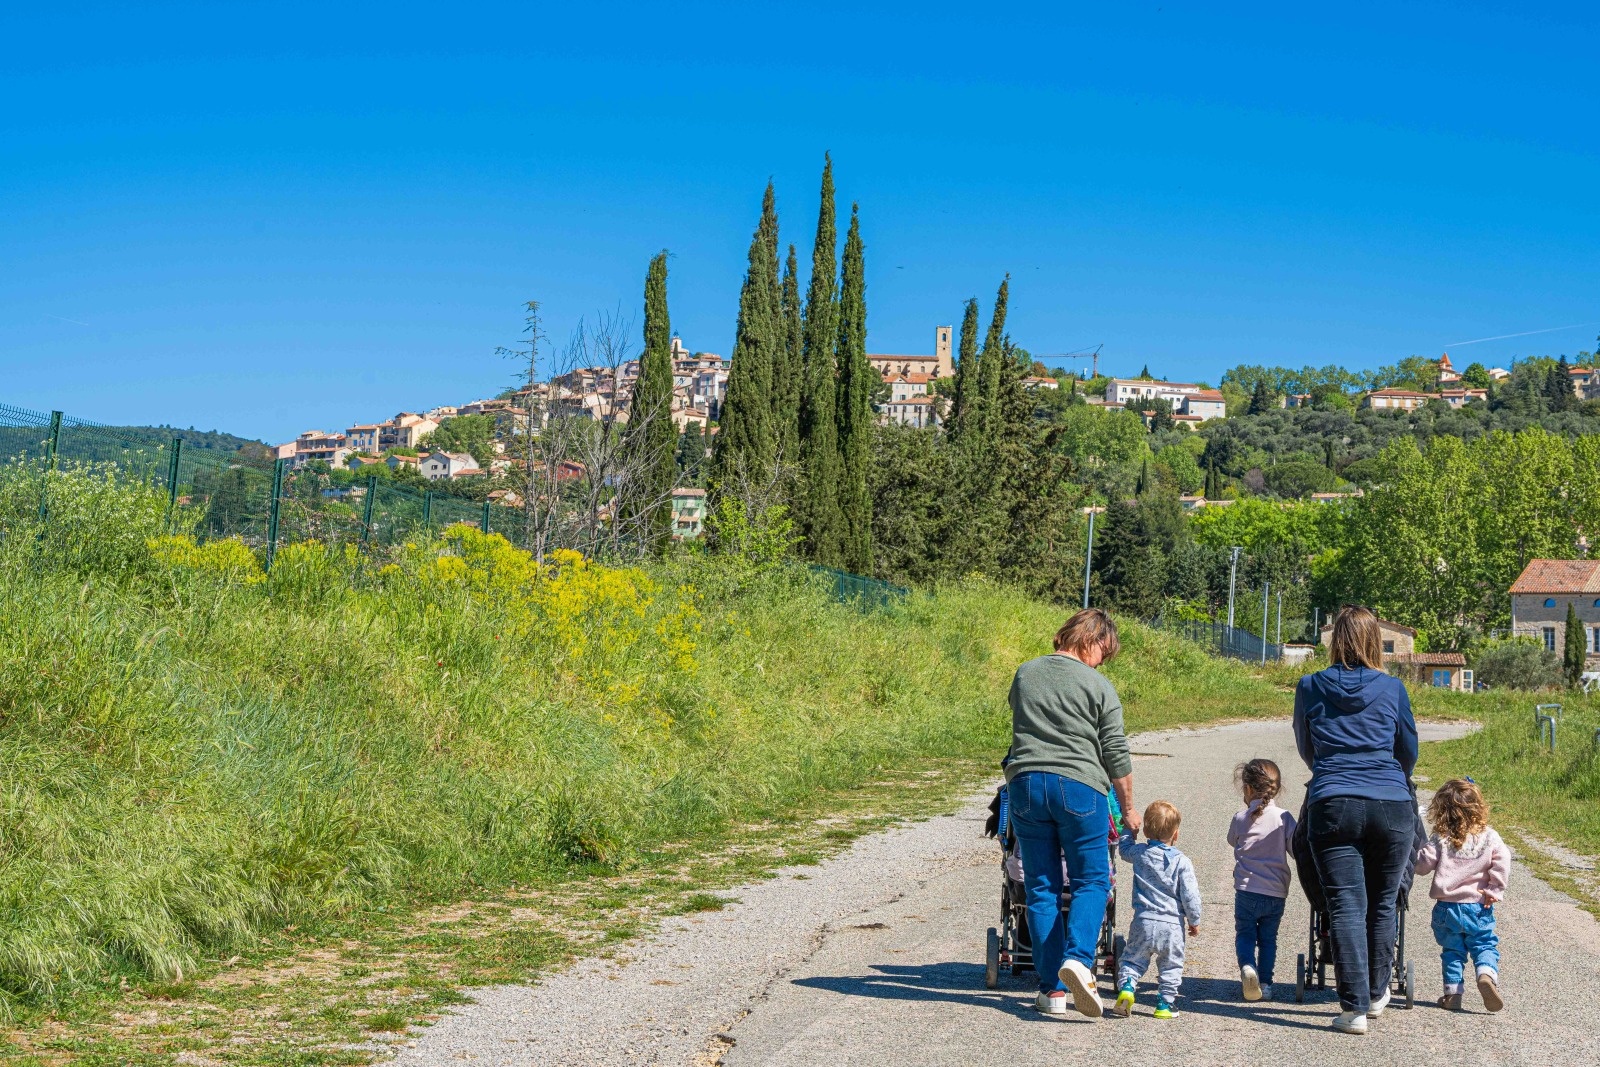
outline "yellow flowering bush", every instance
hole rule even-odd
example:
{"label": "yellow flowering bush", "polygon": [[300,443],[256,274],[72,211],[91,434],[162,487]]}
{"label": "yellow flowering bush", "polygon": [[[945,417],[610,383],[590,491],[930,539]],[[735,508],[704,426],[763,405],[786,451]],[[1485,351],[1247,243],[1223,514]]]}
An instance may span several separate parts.
{"label": "yellow flowering bush", "polygon": [[661,671],[692,672],[702,624],[696,591],[686,586],[664,597],[658,584],[641,569],[598,564],[569,549],[555,550],[541,566],[529,553],[510,544],[503,536],[459,525],[444,532],[441,546],[415,548],[406,567],[423,597],[433,589],[466,589],[472,597],[497,608],[496,629],[508,639],[527,639],[543,647],[547,662],[568,675],[583,681],[611,707],[630,706],[647,699],[656,687],[633,684],[633,679]]}
{"label": "yellow flowering bush", "polygon": [[253,551],[239,539],[231,538],[198,543],[189,535],[152,538],[146,541],[152,559],[159,565],[172,571],[205,576],[222,582],[235,582],[248,585],[263,582],[266,577],[260,562]]}

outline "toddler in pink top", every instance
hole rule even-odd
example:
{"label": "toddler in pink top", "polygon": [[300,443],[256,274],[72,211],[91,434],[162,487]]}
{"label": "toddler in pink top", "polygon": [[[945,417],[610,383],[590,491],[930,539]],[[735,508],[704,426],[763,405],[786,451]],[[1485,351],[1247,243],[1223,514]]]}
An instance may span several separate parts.
{"label": "toddler in pink top", "polygon": [[1275,803],[1282,784],[1278,766],[1269,759],[1254,759],[1236,768],[1236,779],[1246,806],[1233,817],[1226,840],[1234,849],[1236,955],[1240,970],[1242,994],[1245,1001],[1270,1000],[1277,948],[1277,936],[1290,886],[1289,851],[1296,823],[1295,817]]}
{"label": "toddler in pink top", "polygon": [[1510,850],[1488,824],[1489,808],[1478,786],[1469,779],[1451,779],[1438,790],[1428,808],[1434,834],[1416,856],[1416,873],[1434,872],[1430,895],[1435,902],[1431,926],[1441,949],[1444,991],[1438,1003],[1449,1010],[1461,1010],[1465,965],[1470,955],[1475,968],[1477,985],[1486,1010],[1497,1013],[1504,1005],[1498,982],[1499,955],[1493,907],[1504,897],[1510,871]]}

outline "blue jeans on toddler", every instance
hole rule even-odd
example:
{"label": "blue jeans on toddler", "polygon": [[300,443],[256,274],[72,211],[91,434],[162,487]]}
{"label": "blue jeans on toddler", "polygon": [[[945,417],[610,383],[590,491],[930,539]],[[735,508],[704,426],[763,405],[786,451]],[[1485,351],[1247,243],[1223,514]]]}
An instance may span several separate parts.
{"label": "blue jeans on toddler", "polygon": [[1460,992],[1464,983],[1464,968],[1469,956],[1476,968],[1493,969],[1498,976],[1499,955],[1493,908],[1480,903],[1436,901],[1432,915],[1432,930],[1442,951],[1443,981],[1447,992]]}
{"label": "blue jeans on toddler", "polygon": [[[1034,963],[1042,992],[1065,989],[1057,973],[1065,960],[1074,958],[1092,971],[1111,886],[1111,863],[1108,845],[1109,811],[1107,796],[1076,780],[1048,772],[1023,772],[1009,783],[1011,816],[1021,852]],[[1072,895],[1066,916],[1061,915],[1060,902],[1063,890],[1063,856],[1071,884]]]}
{"label": "blue jeans on toddler", "polygon": [[1287,899],[1238,890],[1235,899],[1236,954],[1239,965],[1254,967],[1262,984],[1272,984],[1277,950],[1277,936]]}

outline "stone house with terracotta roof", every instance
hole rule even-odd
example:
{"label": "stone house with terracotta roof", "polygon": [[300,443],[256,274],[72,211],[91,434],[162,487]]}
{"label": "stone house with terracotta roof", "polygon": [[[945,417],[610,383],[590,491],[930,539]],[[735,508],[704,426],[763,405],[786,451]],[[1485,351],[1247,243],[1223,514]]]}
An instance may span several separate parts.
{"label": "stone house with terracotta roof", "polygon": [[[1382,660],[1385,669],[1409,684],[1456,690],[1469,690],[1472,684],[1472,673],[1466,670],[1465,656],[1459,652],[1417,652],[1415,648],[1417,631],[1402,624],[1379,619]],[[1319,640],[1325,646],[1331,641],[1332,624],[1331,620],[1320,629]]]}
{"label": "stone house with terracotta roof", "polygon": [[1600,559],[1563,560],[1533,559],[1510,587],[1512,636],[1537,639],[1549,650],[1559,652],[1564,646],[1568,604],[1573,605],[1580,623],[1584,628],[1587,663],[1592,668],[1600,659]]}

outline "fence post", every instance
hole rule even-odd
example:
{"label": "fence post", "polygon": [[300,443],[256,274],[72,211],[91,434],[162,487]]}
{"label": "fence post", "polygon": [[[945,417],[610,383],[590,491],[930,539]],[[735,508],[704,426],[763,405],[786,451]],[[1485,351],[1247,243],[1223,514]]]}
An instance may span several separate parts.
{"label": "fence post", "polygon": [[487,536],[490,532],[490,511],[491,505],[489,501],[485,500],[482,506],[482,511],[481,530]]}
{"label": "fence post", "polygon": [[281,491],[285,465],[285,460],[280,458],[275,461],[270,503],[265,569],[270,571],[275,555],[279,525]]}
{"label": "fence post", "polygon": [[175,436],[172,441],[169,461],[168,482],[168,516],[169,522],[177,501],[179,478],[179,466],[182,447],[182,438]]}
{"label": "fence post", "polygon": [[425,531],[425,535],[431,533],[431,510],[432,494],[431,490],[425,490],[423,500],[423,512],[422,517]]}
{"label": "fence post", "polygon": [[367,490],[364,508],[362,533],[360,540],[364,544],[369,542],[372,525],[378,479],[376,475],[369,475],[367,482]]}
{"label": "fence post", "polygon": [[1090,585],[1092,566],[1092,557],[1094,534],[1094,522],[1095,512],[1093,504],[1088,507],[1088,529],[1085,559],[1083,598],[1083,608],[1088,609],[1090,598]]}
{"label": "fence post", "polygon": [[41,524],[46,520],[48,513],[48,499],[49,475],[56,470],[60,433],[63,417],[62,411],[52,411],[47,442],[46,471],[41,490],[38,519]]}
{"label": "fence post", "polygon": [[52,411],[51,415],[50,430],[48,442],[47,461],[48,468],[52,471],[56,470],[58,454],[60,433],[64,416],[62,411]]}

